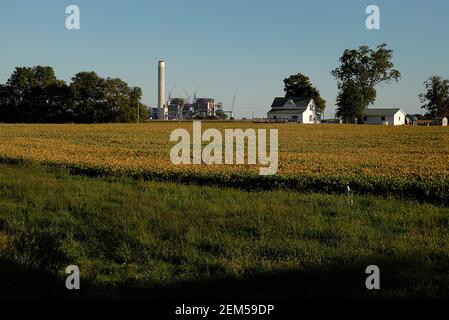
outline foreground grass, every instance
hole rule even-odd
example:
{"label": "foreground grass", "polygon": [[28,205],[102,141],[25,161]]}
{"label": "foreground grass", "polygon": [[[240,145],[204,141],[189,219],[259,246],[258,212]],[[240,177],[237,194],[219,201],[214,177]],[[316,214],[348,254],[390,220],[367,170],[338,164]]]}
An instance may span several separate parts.
{"label": "foreground grass", "polygon": [[[121,178],[93,178],[70,175],[60,169],[35,166],[0,165],[0,297],[7,298],[192,298],[260,298],[283,299],[312,298],[449,298],[449,209],[418,202],[368,196],[305,194],[289,191],[246,192],[241,190],[143,181]],[[64,269],[69,264],[77,264],[81,268],[82,292],[69,292],[64,289]],[[382,291],[368,292],[365,288],[365,268],[373,263],[381,268]]]}

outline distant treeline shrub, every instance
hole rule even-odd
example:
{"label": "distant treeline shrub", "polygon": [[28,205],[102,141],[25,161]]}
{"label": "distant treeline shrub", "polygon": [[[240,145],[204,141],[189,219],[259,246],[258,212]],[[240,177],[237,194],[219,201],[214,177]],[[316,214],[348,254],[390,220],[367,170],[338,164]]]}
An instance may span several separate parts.
{"label": "distant treeline shrub", "polygon": [[[56,78],[53,68],[46,66],[38,66],[34,67],[17,67],[5,84],[0,84],[0,122],[11,123],[85,123],[134,122],[137,118],[137,107],[142,95],[142,90],[138,87],[129,87],[127,83],[118,78],[102,78],[94,72],[80,72],[73,77],[70,84]],[[140,112],[141,119],[147,118],[148,112],[145,105],[140,105]]]}

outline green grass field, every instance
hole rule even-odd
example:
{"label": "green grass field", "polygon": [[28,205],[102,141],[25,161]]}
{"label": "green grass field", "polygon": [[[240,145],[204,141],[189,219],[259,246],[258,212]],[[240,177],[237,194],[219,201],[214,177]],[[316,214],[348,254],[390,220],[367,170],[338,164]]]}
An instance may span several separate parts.
{"label": "green grass field", "polygon": [[[70,175],[65,169],[35,165],[13,165],[1,164],[0,172],[0,297],[5,298],[143,298],[259,298],[282,299],[319,298],[449,298],[449,208],[426,203],[388,197],[332,195],[294,192],[285,190],[249,192],[237,189],[189,185],[114,177],[93,177]],[[71,292],[65,289],[65,266],[77,264],[81,270],[81,292]],[[381,272],[381,291],[365,290],[365,268],[372,264],[379,265]]]}

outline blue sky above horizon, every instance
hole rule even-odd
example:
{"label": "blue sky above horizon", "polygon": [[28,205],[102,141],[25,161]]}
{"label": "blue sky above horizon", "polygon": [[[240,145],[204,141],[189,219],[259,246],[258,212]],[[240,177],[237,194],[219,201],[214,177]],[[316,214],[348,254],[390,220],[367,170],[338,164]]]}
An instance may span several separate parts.
{"label": "blue sky above horizon", "polygon": [[[312,1],[290,0],[226,0],[133,0],[129,1],[77,0],[8,1],[2,0],[0,6],[0,83],[4,83],[16,66],[50,65],[55,68],[58,77],[67,81],[78,71],[96,71],[100,76],[120,77],[131,85],[141,87],[144,93],[143,102],[153,106],[157,104],[157,61],[163,58],[167,64],[167,91],[176,86],[173,94],[184,96],[183,86],[191,93],[201,84],[199,95],[217,98],[229,109],[235,92],[237,117],[265,116],[274,97],[283,94],[283,78],[300,71],[309,76],[327,101],[326,118],[335,111],[336,82],[329,72],[338,66],[338,60],[344,50],[366,44],[373,47],[384,42],[394,51],[394,63],[402,74],[401,82],[378,86],[378,98],[374,107],[403,107],[409,113],[421,112],[418,94],[423,91],[423,82],[433,73],[449,79],[449,1],[445,0],[316,0]],[[381,30],[373,31],[365,29],[365,8],[371,4],[379,5],[381,12]],[[81,30],[70,31],[65,28],[65,8],[72,4],[79,5],[81,12]]]}

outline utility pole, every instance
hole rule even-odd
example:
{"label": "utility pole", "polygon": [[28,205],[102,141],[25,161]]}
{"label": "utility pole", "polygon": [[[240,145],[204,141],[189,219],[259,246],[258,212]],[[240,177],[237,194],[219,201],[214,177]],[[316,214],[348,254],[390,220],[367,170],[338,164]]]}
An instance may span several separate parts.
{"label": "utility pole", "polygon": [[137,122],[139,125],[140,121],[140,101],[138,101],[137,110]]}
{"label": "utility pole", "polygon": [[236,93],[234,93],[232,105],[232,109],[231,118],[234,118],[234,109],[236,97]]}

